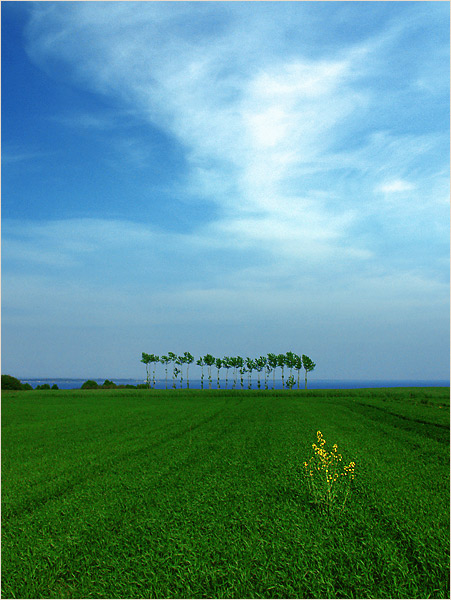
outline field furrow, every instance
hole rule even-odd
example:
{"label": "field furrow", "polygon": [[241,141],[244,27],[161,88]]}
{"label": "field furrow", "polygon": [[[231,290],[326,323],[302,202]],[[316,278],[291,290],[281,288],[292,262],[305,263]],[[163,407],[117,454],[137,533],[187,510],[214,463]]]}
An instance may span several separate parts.
{"label": "field furrow", "polygon": [[[429,394],[431,420],[424,422],[425,404],[414,405],[423,392],[417,390],[415,399],[399,389],[389,397],[377,390],[328,390],[311,392],[219,391],[179,391],[41,392],[4,394],[2,416],[3,522],[2,567],[3,597],[58,598],[284,598],[449,597],[449,432],[442,426],[443,411],[449,411],[449,389]],[[311,501],[301,465],[311,454],[317,431],[321,430],[329,447],[336,442],[346,461],[356,461],[356,479],[344,512],[325,515]]]}

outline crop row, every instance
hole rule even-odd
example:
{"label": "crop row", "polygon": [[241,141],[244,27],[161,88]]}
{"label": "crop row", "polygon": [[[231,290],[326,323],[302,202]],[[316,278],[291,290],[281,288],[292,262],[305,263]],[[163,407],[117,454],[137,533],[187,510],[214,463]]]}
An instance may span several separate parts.
{"label": "crop row", "polygon": [[[297,390],[300,386],[300,371],[304,369],[305,390],[307,386],[307,374],[315,368],[316,364],[306,355],[298,355],[290,351],[283,354],[276,354],[272,353],[255,358],[237,356],[233,357],[226,356],[221,358],[208,354],[195,361],[194,355],[186,351],[182,356],[169,351],[167,355],[159,356],[143,352],[141,362],[145,364],[147,387],[156,387],[156,364],[160,363],[164,366],[165,374],[165,387],[168,388],[168,371],[172,368],[172,386],[175,390],[178,383],[182,389],[184,378],[184,366],[186,366],[186,388],[189,389],[189,366],[194,363],[201,368],[201,389],[204,389],[205,368],[207,369],[208,389],[212,389],[212,368],[216,368],[217,389],[221,387],[220,383],[221,379],[220,375],[221,369],[225,369],[225,389],[228,389],[229,377],[229,370],[233,369],[232,382],[232,389],[237,389],[239,375],[241,389],[245,388],[245,379],[247,375],[247,388],[252,390],[252,375],[255,370],[257,374],[257,387],[261,390],[263,373],[264,389],[269,389],[268,382],[271,372],[273,376],[273,389],[275,389],[276,369],[280,369],[283,389],[292,389],[297,384]],[[290,373],[285,382],[285,369],[289,369]],[[294,370],[297,374],[297,379],[293,374]]]}

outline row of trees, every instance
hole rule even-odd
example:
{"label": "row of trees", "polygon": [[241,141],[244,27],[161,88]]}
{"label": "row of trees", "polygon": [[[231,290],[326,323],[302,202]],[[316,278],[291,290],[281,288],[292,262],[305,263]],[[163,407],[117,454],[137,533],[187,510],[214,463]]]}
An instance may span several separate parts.
{"label": "row of trees", "polygon": [[[186,351],[182,356],[169,351],[167,355],[159,356],[142,352],[141,362],[145,364],[147,377],[147,387],[156,387],[156,364],[160,363],[164,366],[165,374],[165,387],[168,388],[168,371],[172,369],[172,388],[176,389],[178,381],[181,389],[183,387],[184,375],[184,366],[186,375],[186,388],[189,389],[189,367],[194,363],[201,368],[201,389],[204,389],[205,368],[207,373],[208,383],[208,388],[212,390],[212,369],[216,368],[216,387],[220,390],[220,370],[225,369],[225,389],[228,389],[230,368],[232,371],[231,378],[233,382],[230,387],[236,390],[239,375],[240,387],[244,389],[245,379],[247,375],[247,388],[252,390],[252,376],[255,370],[257,377],[257,386],[259,390],[264,382],[264,389],[269,389],[268,381],[272,372],[273,378],[273,389],[275,389],[276,369],[280,369],[283,388],[292,389],[297,384],[297,390],[300,386],[300,371],[304,368],[305,376],[305,389],[307,389],[307,374],[315,368],[316,364],[306,355],[298,355],[290,351],[285,354],[269,354],[257,358],[229,357],[217,358],[210,354],[201,357],[195,362],[194,356]],[[287,373],[285,369],[289,369],[289,376],[285,378]],[[293,376],[293,371],[297,372],[297,377]]]}
{"label": "row of trees", "polygon": [[[28,383],[23,383],[18,379],[12,376],[8,375],[1,375],[1,390],[33,390],[33,387]],[[58,386],[54,383],[50,388],[50,384],[37,385],[35,390],[59,390]]]}

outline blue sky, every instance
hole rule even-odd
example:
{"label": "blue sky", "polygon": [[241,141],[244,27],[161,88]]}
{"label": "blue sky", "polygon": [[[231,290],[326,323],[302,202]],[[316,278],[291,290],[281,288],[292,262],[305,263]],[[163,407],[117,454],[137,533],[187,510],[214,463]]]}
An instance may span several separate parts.
{"label": "blue sky", "polygon": [[145,377],[141,352],[256,356],[289,350],[310,355],[317,365],[313,378],[436,379],[449,377],[449,2],[2,2],[2,372],[22,377]]}

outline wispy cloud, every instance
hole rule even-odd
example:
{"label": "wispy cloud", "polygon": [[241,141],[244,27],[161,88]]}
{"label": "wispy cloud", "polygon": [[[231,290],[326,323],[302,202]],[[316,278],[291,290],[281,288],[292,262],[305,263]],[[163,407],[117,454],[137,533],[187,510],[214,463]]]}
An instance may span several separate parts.
{"label": "wispy cloud", "polygon": [[386,182],[379,187],[379,189],[381,192],[389,194],[392,193],[404,192],[413,190],[415,186],[407,181],[398,179]]}

